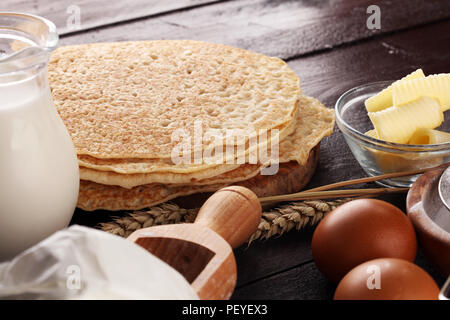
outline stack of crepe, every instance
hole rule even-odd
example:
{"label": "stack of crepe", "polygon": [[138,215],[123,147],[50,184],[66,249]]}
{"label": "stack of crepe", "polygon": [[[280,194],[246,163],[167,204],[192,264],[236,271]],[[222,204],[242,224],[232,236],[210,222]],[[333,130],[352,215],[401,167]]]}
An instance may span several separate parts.
{"label": "stack of crepe", "polygon": [[[78,206],[85,210],[124,210],[145,208],[183,195],[214,191],[227,185],[253,178],[271,163],[251,160],[250,154],[259,154],[256,150],[272,146],[271,141],[279,140],[279,163],[296,161],[301,165],[305,164],[312,149],[326,136],[331,134],[334,124],[334,113],[315,99],[301,94],[299,79],[283,60],[223,45],[194,41],[140,41],[131,42],[86,44],[59,48],[52,55],[49,67],[49,78],[56,107],[69,131],[78,154],[81,181]],[[203,133],[211,132],[220,133],[233,148],[233,153],[225,153],[220,161],[211,161],[205,155],[214,155],[217,150],[217,140],[192,138],[190,148],[181,148],[176,133],[183,132],[194,138],[199,123]],[[182,150],[191,152],[182,162],[174,161],[174,155],[179,155]],[[267,141],[256,135],[267,132]],[[195,155],[203,155],[202,162]]]}

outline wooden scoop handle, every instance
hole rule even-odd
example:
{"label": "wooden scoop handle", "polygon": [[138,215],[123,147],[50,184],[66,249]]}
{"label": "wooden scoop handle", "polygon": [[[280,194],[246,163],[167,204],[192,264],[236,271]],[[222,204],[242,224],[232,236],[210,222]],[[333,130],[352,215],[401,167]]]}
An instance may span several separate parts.
{"label": "wooden scoop handle", "polygon": [[194,223],[208,227],[217,233],[227,241],[232,248],[236,248],[244,243],[256,230],[261,220],[262,209],[259,201],[256,195],[250,190],[244,187],[238,186],[229,186],[221,189],[214,193],[204,204],[201,208]]}

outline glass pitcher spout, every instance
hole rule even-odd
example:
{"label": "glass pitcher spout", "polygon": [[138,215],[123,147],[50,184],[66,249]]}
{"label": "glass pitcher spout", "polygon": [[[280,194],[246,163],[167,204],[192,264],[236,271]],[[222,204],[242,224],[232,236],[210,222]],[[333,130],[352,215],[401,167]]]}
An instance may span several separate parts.
{"label": "glass pitcher spout", "polygon": [[59,37],[55,25],[50,21],[44,18],[28,14],[9,12],[0,12],[0,18],[2,30],[2,37],[0,45],[0,59],[15,53],[23,49],[31,46],[41,48],[43,51],[50,52],[57,48]]}
{"label": "glass pitcher spout", "polygon": [[18,13],[0,12],[0,25],[1,29],[0,44],[0,83],[8,82],[25,78],[37,73],[40,69],[45,68],[48,62],[49,54],[57,47],[59,38],[54,24],[49,20],[32,15]]}

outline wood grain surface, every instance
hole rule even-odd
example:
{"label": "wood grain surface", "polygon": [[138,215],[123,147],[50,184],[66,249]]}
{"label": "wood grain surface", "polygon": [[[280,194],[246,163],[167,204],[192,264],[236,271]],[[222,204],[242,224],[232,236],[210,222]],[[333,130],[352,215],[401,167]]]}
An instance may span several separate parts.
{"label": "wood grain surface", "polygon": [[[21,12],[39,15],[52,21],[58,29],[60,36],[76,32],[79,32],[97,27],[116,24],[145,17],[150,17],[198,7],[207,4],[218,2],[213,0],[178,0],[174,1],[160,0],[144,0],[122,1],[100,0],[63,0],[53,1],[31,0],[2,0],[0,3],[0,11],[8,11]],[[80,13],[80,23],[79,28],[72,25],[70,17],[77,11]]]}
{"label": "wood grain surface", "polygon": [[135,21],[125,24],[118,24],[99,29],[63,37],[61,43],[66,44],[90,42],[159,39],[191,39],[217,42],[236,46],[287,59],[319,50],[330,49],[336,46],[384,33],[407,28],[450,17],[450,1],[440,1],[440,6],[436,5],[437,1],[424,1],[420,0],[400,1],[381,0],[377,2],[382,11],[382,30],[369,30],[366,25],[366,8],[374,2],[370,0],[350,1],[346,0],[326,1],[284,1],[262,0],[241,0],[217,3],[192,10],[186,10],[173,14]]}
{"label": "wood grain surface", "polygon": [[[81,9],[81,30],[76,32],[65,30],[67,4],[78,1],[59,1],[41,0],[27,1],[3,0],[0,4],[0,10],[26,11],[45,16],[55,21],[64,34],[61,39],[61,44],[73,44],[86,42],[155,39],[194,39],[224,43],[287,59],[289,64],[300,77],[303,92],[319,99],[331,109],[341,93],[357,85],[379,80],[397,79],[422,66],[426,74],[450,72],[450,1],[444,0],[421,1],[417,0],[380,0],[375,3],[381,8],[381,29],[373,31],[366,28],[367,8],[374,1],[364,0],[285,0],[193,1],[151,1],[137,0],[125,2],[99,1],[79,1]],[[254,243],[248,248],[244,246],[235,250],[238,269],[238,284],[233,299],[330,299],[333,295],[334,287],[323,278],[311,260],[310,242],[313,229],[292,232],[279,238]],[[332,136],[322,141],[318,166],[308,188],[365,175],[353,157],[338,129]],[[88,214],[76,212],[73,222],[93,226],[106,219],[103,212]],[[416,262],[428,271],[440,285],[444,280],[423,255],[419,254]],[[405,195],[396,195],[383,198],[405,210]]]}

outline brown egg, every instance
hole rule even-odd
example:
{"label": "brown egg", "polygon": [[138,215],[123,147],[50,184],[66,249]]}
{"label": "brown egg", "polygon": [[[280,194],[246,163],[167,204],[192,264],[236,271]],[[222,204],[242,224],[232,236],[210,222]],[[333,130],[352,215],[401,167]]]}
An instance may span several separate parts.
{"label": "brown egg", "polygon": [[366,261],[378,258],[398,258],[413,261],[417,251],[417,240],[412,224],[406,215],[398,208],[384,201],[373,199],[358,199],[344,204],[329,213],[320,223],[314,233],[312,240],[312,254],[317,267],[327,278],[336,283],[340,281],[344,275],[356,266]]}
{"label": "brown egg", "polygon": [[340,282],[336,290],[334,297],[335,300],[437,300],[439,295],[439,289],[437,285],[430,275],[422,269],[409,261],[392,258],[382,258],[366,262],[352,269]]}

